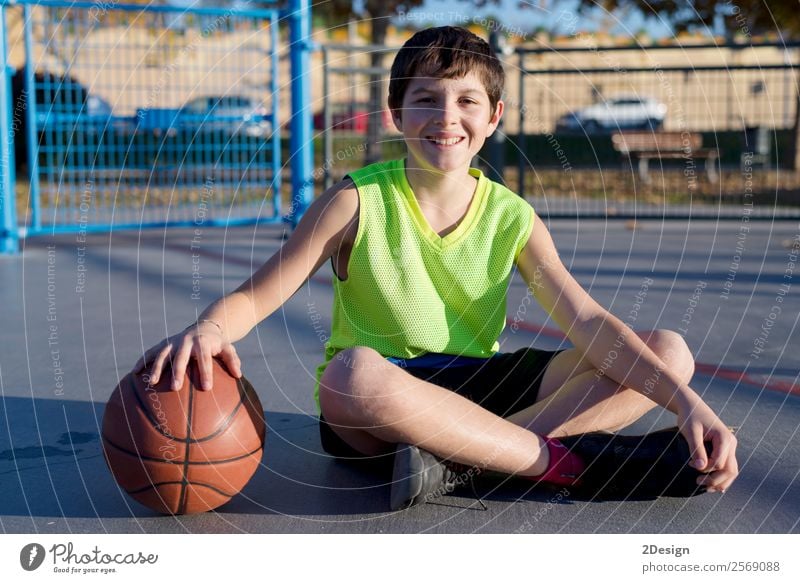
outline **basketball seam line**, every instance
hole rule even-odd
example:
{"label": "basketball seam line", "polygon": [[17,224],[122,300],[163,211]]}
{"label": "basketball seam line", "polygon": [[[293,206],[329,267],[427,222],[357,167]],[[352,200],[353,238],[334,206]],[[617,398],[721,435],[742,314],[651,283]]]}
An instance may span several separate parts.
{"label": "basketball seam line", "polygon": [[[186,460],[170,460],[147,456],[129,450],[115,443],[103,433],[102,439],[117,450],[128,455],[147,461],[178,465],[186,462]],[[255,450],[236,457],[210,461],[188,461],[188,465],[212,465],[237,461],[251,456],[262,450],[264,446],[260,446]]]}
{"label": "basketball seam line", "polygon": [[[157,488],[166,485],[183,484],[183,482],[175,481],[168,481],[164,482],[153,483],[141,489],[128,491],[130,495],[139,494],[148,490]],[[232,494],[224,491],[212,485],[201,482],[191,482],[192,486],[202,486],[210,489],[231,499],[236,493]],[[184,506],[179,513],[185,513],[185,506]]]}
{"label": "basketball seam line", "polygon": [[184,441],[177,437],[168,433],[161,429],[162,423],[158,423],[142,399],[137,389],[134,375],[129,375],[129,381],[130,389],[139,405],[139,407],[144,413],[148,420],[155,430],[162,434],[165,437],[179,441]]}
{"label": "basketball seam line", "polygon": [[240,397],[240,402],[236,409],[243,407],[247,408],[246,415],[254,408],[264,422],[259,438],[262,442],[265,440],[267,431],[266,421],[263,414],[263,407],[261,406],[256,407],[254,403],[253,396],[256,395],[256,402],[258,402],[256,390],[244,376],[236,379]]}
{"label": "basketball seam line", "polygon": [[[187,445],[191,443],[197,443],[210,440],[229,428],[240,408],[244,405],[245,391],[243,383],[237,378],[237,391],[239,395],[239,401],[226,419],[211,434],[199,439],[192,439],[187,427],[186,438],[181,438],[167,433],[160,428],[162,424],[157,422],[146,405],[142,400],[140,395],[136,389],[132,375],[131,377],[132,391],[140,407],[150,422],[154,429],[164,436]],[[193,386],[190,379],[190,391]],[[190,395],[190,405],[192,400]]]}
{"label": "basketball seam line", "polygon": [[[188,493],[187,491],[188,477],[188,460],[190,456],[190,442],[185,443],[185,454],[182,471],[181,492],[180,490],[178,513],[183,515],[186,509]],[[189,382],[189,396],[188,411],[186,417],[186,434],[187,440],[190,439],[192,423],[195,388],[190,377]]]}

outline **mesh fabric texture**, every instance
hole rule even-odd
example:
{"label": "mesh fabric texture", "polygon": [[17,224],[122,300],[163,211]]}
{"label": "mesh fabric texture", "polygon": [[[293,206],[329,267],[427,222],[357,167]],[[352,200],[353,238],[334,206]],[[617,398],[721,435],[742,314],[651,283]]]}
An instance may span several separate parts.
{"label": "mesh fabric texture", "polygon": [[368,346],[385,357],[414,358],[427,353],[441,353],[482,358],[491,357],[498,349],[498,338],[505,325],[507,290],[513,267],[532,230],[535,213],[529,204],[507,188],[489,180],[476,168],[468,172],[478,181],[469,209],[455,230],[441,238],[428,224],[406,178],[403,159],[370,165],[350,174],[359,194],[359,223],[348,264],[346,281],[333,276],[334,299],[331,337],[325,347],[325,362],[317,368],[315,398],[319,405],[319,381],[328,363],[342,350],[358,346]]}

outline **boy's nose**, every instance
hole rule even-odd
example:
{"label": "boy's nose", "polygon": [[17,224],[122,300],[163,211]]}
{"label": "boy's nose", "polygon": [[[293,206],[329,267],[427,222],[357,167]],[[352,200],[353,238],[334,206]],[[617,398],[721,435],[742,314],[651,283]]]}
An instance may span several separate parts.
{"label": "boy's nose", "polygon": [[457,108],[452,104],[448,104],[444,103],[437,111],[436,122],[443,126],[447,126],[456,122],[458,118],[457,115]]}

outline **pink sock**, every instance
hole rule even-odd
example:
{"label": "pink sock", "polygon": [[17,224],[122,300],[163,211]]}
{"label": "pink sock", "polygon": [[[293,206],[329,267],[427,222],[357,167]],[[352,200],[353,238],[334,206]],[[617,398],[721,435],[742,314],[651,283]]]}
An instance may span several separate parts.
{"label": "pink sock", "polygon": [[583,460],[577,455],[571,452],[559,441],[553,438],[543,437],[548,448],[549,456],[549,461],[547,469],[542,475],[529,478],[535,481],[542,481],[557,485],[574,486],[581,484],[579,478],[586,466]]}

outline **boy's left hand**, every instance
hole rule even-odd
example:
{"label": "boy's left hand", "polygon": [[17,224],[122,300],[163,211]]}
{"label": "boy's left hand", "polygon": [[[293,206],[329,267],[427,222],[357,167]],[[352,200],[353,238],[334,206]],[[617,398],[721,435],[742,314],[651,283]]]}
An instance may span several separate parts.
{"label": "boy's left hand", "polygon": [[[692,466],[699,471],[707,474],[698,478],[698,485],[705,485],[709,492],[723,492],[728,489],[739,473],[736,457],[737,440],[733,433],[700,398],[696,397],[679,407],[678,416],[678,423],[682,433],[687,440],[692,454]],[[711,455],[707,456],[704,442],[710,442],[712,447]]]}

